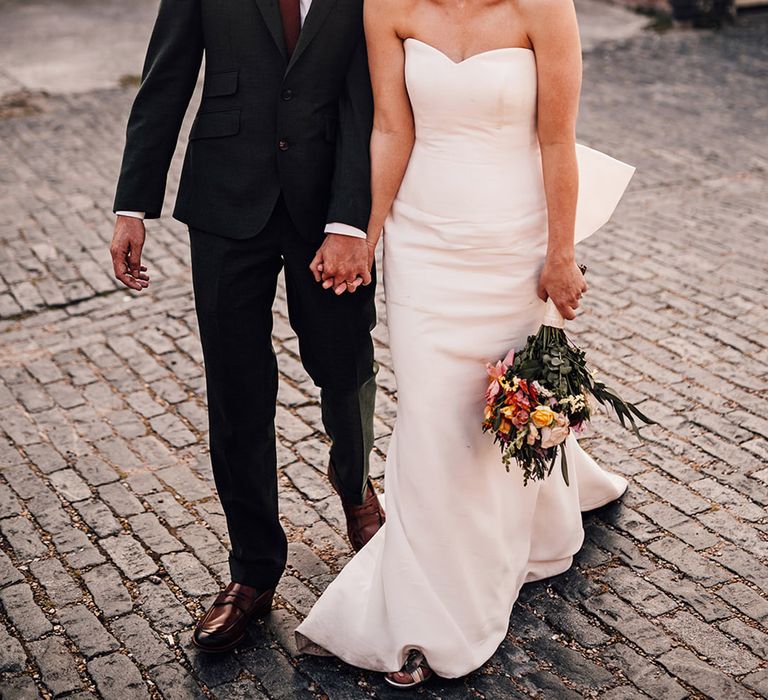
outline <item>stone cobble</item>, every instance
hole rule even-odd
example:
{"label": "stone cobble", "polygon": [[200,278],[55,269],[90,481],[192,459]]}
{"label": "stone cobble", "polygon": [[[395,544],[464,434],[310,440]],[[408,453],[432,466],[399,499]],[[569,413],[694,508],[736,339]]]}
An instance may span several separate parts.
{"label": "stone cobble", "polygon": [[[227,537],[208,462],[204,379],[191,290],[186,232],[167,216],[151,224],[144,257],[154,279],[151,289],[137,296],[120,289],[109,273],[110,206],[132,87],[66,96],[34,95],[34,108],[0,122],[0,697],[208,698],[393,698],[380,677],[331,660],[297,656],[292,630],[350,556],[341,508],[322,470],[328,454],[315,390],[301,366],[281,286],[275,306],[275,343],[282,378],[277,416],[281,514],[290,541],[288,566],[271,617],[252,625],[241,649],[217,659],[198,654],[190,644],[191,625],[226,579]],[[639,168],[612,222],[580,248],[591,281],[586,309],[572,327],[599,372],[659,420],[640,443],[608,418],[599,418],[585,444],[596,459],[632,482],[622,501],[585,515],[586,542],[570,570],[558,578],[526,586],[513,612],[508,637],[484,669],[456,681],[437,679],[419,692],[427,698],[751,698],[768,696],[768,419],[768,253],[764,240],[768,211],[765,75],[768,69],[768,17],[755,13],[723,32],[649,32],[622,42],[598,45],[586,54],[579,139]],[[383,463],[396,409],[396,387],[387,345],[386,311],[379,297],[381,322],[374,333],[381,370],[372,473],[384,488]],[[174,196],[179,167],[178,152],[169,181],[168,203]]]}

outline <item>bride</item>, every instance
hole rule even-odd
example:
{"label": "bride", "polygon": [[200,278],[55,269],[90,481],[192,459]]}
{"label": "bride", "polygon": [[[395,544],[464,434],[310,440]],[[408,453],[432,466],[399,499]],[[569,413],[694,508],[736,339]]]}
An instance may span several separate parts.
{"label": "bride", "polygon": [[587,286],[573,256],[579,174],[575,130],[581,73],[580,41],[572,0],[365,0],[365,24],[375,102],[375,119],[371,147],[373,203],[368,235],[372,250],[384,230],[384,274],[391,349],[398,388],[398,415],[385,469],[387,523],[328,587],[297,631],[300,648],[308,652],[332,654],[355,666],[386,672],[390,684],[409,688],[432,676],[459,677],[483,665],[505,638],[513,605],[523,584],[566,571],[584,538],[580,513],[619,498],[628,484],[622,477],[603,471],[569,435],[566,444],[571,486],[565,484],[557,467],[546,481],[523,484],[519,470],[504,471],[497,447],[480,430],[487,363],[518,347],[540,326],[549,297],[565,318],[573,319]]}

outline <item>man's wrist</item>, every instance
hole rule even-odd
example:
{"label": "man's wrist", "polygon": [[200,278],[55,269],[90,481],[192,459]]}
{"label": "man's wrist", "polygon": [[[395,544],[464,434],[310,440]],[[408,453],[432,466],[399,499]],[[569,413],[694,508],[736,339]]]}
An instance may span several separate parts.
{"label": "man's wrist", "polygon": [[325,231],[326,235],[330,234],[343,235],[363,239],[367,237],[365,232],[351,225],[338,222],[335,222],[326,224]]}

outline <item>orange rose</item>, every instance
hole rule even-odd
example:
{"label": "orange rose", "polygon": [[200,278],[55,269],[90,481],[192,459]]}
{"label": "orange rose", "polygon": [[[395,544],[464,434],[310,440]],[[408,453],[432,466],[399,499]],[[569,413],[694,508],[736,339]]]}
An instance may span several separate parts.
{"label": "orange rose", "polygon": [[535,410],[531,412],[531,419],[537,428],[542,428],[551,424],[555,417],[554,411],[546,406],[538,405]]}

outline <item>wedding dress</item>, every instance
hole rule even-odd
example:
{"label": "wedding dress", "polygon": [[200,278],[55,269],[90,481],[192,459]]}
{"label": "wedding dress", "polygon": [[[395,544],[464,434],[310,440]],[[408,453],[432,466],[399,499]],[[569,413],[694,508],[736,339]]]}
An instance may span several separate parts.
{"label": "wedding dress", "polygon": [[[384,278],[391,350],[398,389],[398,414],[385,469],[387,523],[327,588],[296,633],[301,650],[332,654],[355,666],[380,671],[398,671],[410,649],[419,648],[436,674],[457,678],[483,665],[506,636],[513,605],[523,584],[566,571],[584,539],[581,513],[617,499],[628,485],[624,478],[601,469],[570,435],[566,444],[570,486],[565,484],[557,464],[549,479],[524,486],[519,469],[504,470],[498,447],[480,430],[486,382],[485,362],[501,359],[511,347],[521,347],[542,321],[545,305],[536,295],[536,283],[547,245],[546,205],[536,127],[537,76],[534,51],[523,48],[496,49],[456,63],[435,48],[416,39],[406,39],[406,79],[416,125],[416,145],[384,231]],[[626,165],[579,146],[580,191],[577,236],[583,238],[608,219],[627,183]]]}

